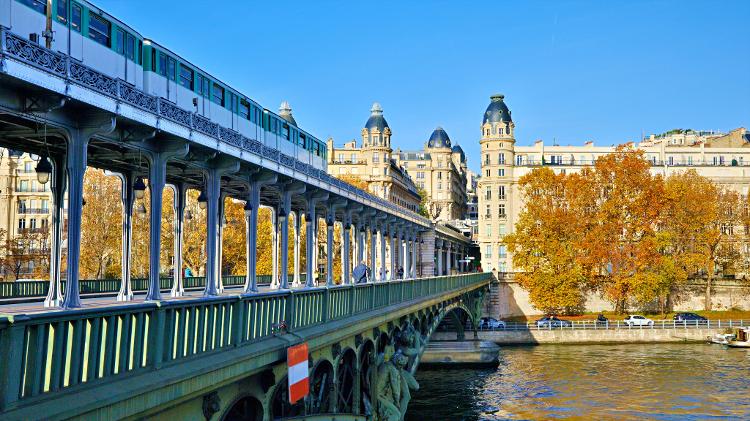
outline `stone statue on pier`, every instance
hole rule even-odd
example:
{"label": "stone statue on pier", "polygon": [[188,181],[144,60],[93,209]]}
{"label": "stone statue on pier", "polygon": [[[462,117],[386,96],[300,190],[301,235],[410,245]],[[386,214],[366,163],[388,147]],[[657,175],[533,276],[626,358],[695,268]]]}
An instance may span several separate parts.
{"label": "stone statue on pier", "polygon": [[398,421],[403,420],[411,397],[411,389],[418,390],[419,384],[411,373],[405,369],[410,359],[399,350],[395,353],[391,359],[380,364],[377,371],[377,377],[375,389],[375,394],[377,397],[377,405],[376,412],[378,420],[387,421]]}

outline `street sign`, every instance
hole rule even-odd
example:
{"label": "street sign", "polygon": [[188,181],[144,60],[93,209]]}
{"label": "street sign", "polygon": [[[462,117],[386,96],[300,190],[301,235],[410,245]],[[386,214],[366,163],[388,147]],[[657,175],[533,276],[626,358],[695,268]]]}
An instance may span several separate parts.
{"label": "street sign", "polygon": [[309,370],[308,363],[308,347],[307,343],[298,345],[287,348],[288,378],[289,400],[292,405],[309,394],[309,381],[308,374]]}

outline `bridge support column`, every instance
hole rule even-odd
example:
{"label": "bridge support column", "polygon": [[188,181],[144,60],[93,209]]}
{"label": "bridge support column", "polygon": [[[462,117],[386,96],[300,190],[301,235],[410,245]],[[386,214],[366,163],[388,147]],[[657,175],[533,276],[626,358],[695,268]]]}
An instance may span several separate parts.
{"label": "bridge support column", "polygon": [[160,268],[161,232],[163,192],[166,183],[167,161],[172,158],[186,155],[188,151],[188,144],[171,144],[163,145],[152,142],[148,142],[153,150],[149,155],[149,181],[150,203],[149,244],[149,284],[146,297],[146,301],[156,301],[161,300],[160,283]]}
{"label": "bridge support column", "polygon": [[417,278],[417,259],[419,243],[418,242],[416,233],[412,233],[412,254],[411,259],[412,257],[411,268],[412,272],[411,273],[412,278]]}
{"label": "bridge support column", "polygon": [[295,230],[294,235],[294,270],[293,281],[292,285],[295,287],[299,287],[301,285],[300,276],[300,254],[301,232],[301,216],[302,212],[298,211],[294,211],[294,226]]}
{"label": "bridge support column", "polygon": [[452,262],[453,258],[452,247],[452,243],[449,242],[447,246],[446,257],[447,255],[446,264],[446,275],[450,275],[451,273]]}
{"label": "bridge support column", "polygon": [[226,194],[222,192],[219,199],[218,229],[217,246],[217,264],[216,268],[217,276],[217,289],[220,294],[224,292],[223,279],[223,234],[226,223],[225,218],[225,204]]}
{"label": "bridge support column", "polygon": [[278,207],[273,207],[271,208],[272,244],[272,271],[270,284],[272,288],[278,288],[279,284],[279,270],[278,266],[279,254],[279,230],[278,211]]}
{"label": "bridge support column", "polygon": [[260,207],[260,197],[262,186],[277,182],[277,176],[272,174],[262,174],[259,176],[253,176],[250,183],[249,194],[245,207],[246,225],[246,276],[244,288],[244,293],[254,293],[258,291],[257,286],[257,239],[258,215]]}
{"label": "bridge support column", "polygon": [[408,241],[405,233],[402,233],[401,240],[400,238],[401,244],[402,256],[402,262],[403,274],[402,279],[408,279],[409,269],[408,264],[409,266],[408,253]]}
{"label": "bridge support column", "polygon": [[377,269],[376,260],[376,249],[377,233],[374,224],[370,228],[370,245],[369,249],[370,255],[370,277],[369,281],[374,282],[376,278]]}
{"label": "bridge support column", "polygon": [[281,232],[280,245],[280,276],[279,289],[289,289],[288,276],[288,219],[285,207],[282,207],[277,217]]}
{"label": "bridge support column", "polygon": [[397,247],[396,246],[396,233],[391,228],[390,233],[390,273],[389,280],[397,279],[396,256]]}
{"label": "bridge support column", "polygon": [[173,184],[174,196],[174,203],[173,208],[175,213],[174,234],[174,259],[173,284],[170,293],[171,297],[180,297],[184,295],[183,251],[184,241],[184,236],[183,232],[186,203],[186,198],[187,186],[183,183]]}
{"label": "bridge support column", "polygon": [[356,249],[357,253],[357,257],[354,263],[355,267],[364,261],[364,250],[365,230],[360,221],[356,228],[357,247]]}
{"label": "bridge support column", "polygon": [[218,161],[212,162],[206,171],[207,177],[205,189],[205,193],[207,200],[207,213],[206,217],[207,229],[206,249],[207,251],[206,274],[206,284],[203,295],[208,297],[215,296],[221,293],[222,288],[220,278],[221,254],[220,250],[221,246],[221,226],[223,223],[223,195],[221,191],[221,178],[224,174],[236,172],[239,168],[239,162],[223,161]]}
{"label": "bridge support column", "polygon": [[50,284],[47,297],[44,302],[44,307],[58,307],[62,304],[61,277],[61,254],[64,200],[67,183],[66,178],[65,157],[61,155],[52,158],[53,166],[53,172],[51,181],[52,201],[52,213],[50,263]]}
{"label": "bridge support column", "polygon": [[437,271],[437,276],[442,276],[443,274],[442,248],[442,241],[440,240],[436,240],[436,249]]}
{"label": "bridge support column", "polygon": [[88,142],[93,136],[112,132],[116,125],[116,117],[107,117],[99,121],[100,125],[91,128],[81,129],[72,129],[68,132],[66,161],[68,184],[68,246],[66,279],[66,291],[62,305],[65,308],[80,308],[79,271],[80,257],[81,221],[83,202],[83,186],[84,176],[87,164],[87,156]]}
{"label": "bridge support column", "polygon": [[135,200],[133,187],[135,180],[131,172],[116,175],[121,179],[122,223],[122,241],[121,264],[121,280],[120,289],[117,296],[117,301],[132,301],[133,295],[131,285],[131,272],[130,268],[131,258],[132,228],[132,217],[134,200]]}
{"label": "bridge support column", "polygon": [[382,282],[387,280],[386,255],[386,242],[385,223],[383,223],[380,228],[380,273],[379,280]]}

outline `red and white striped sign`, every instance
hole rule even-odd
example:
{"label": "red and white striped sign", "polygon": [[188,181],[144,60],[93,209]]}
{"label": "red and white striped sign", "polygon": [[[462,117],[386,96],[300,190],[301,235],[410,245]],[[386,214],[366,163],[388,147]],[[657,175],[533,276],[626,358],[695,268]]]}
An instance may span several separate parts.
{"label": "red and white striped sign", "polygon": [[306,342],[302,344],[290,347],[287,351],[288,373],[289,400],[291,404],[308,395],[309,391],[308,366],[308,346]]}

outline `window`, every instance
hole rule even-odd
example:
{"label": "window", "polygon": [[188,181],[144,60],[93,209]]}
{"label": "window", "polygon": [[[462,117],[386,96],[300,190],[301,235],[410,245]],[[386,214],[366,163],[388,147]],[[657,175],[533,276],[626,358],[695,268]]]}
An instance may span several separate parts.
{"label": "window", "polygon": [[375,152],[373,154],[373,163],[379,163],[379,153]]}
{"label": "window", "polygon": [[485,174],[486,172],[486,177],[490,177],[490,170],[488,169],[486,169]]}
{"label": "window", "polygon": [[499,257],[499,258],[503,259],[507,257],[506,247],[505,245],[501,245],[498,247]]}
{"label": "window", "polygon": [[441,180],[442,178],[442,172],[437,172],[437,179]]}
{"label": "window", "polygon": [[492,228],[491,224],[486,224],[485,235],[489,237],[492,235]]}
{"label": "window", "polygon": [[20,183],[19,191],[24,192],[28,192],[29,190],[28,184],[28,180],[21,180]]}
{"label": "window", "polygon": [[127,58],[133,61],[135,61],[135,38],[132,34],[127,34],[127,39],[125,47],[125,54]]}
{"label": "window", "polygon": [[437,188],[437,190],[442,190],[442,182],[439,182]]}
{"label": "window", "polygon": [[27,173],[31,173],[32,171],[32,161],[26,161],[24,164],[24,172]]}
{"label": "window", "polygon": [[416,178],[419,179],[424,179],[425,177],[425,173],[420,171],[421,172],[417,172],[417,174]]}
{"label": "window", "polygon": [[669,156],[667,160],[669,166],[673,166],[674,164],[674,158],[673,156]]}
{"label": "window", "polygon": [[46,14],[46,0],[20,0],[21,3],[26,5],[30,7],[40,13],[45,14]]}
{"label": "window", "polygon": [[[688,156],[687,161],[688,165],[693,165],[693,158],[692,156]],[[740,158],[740,161],[742,161],[742,158]]]}
{"label": "window", "polygon": [[492,245],[486,245],[485,248],[485,257],[487,258],[491,258],[492,252]]}
{"label": "window", "polygon": [[501,219],[502,218],[506,216],[505,209],[505,204],[502,204],[498,205],[498,215]]}
{"label": "window", "polygon": [[177,68],[176,62],[173,58],[169,57],[168,56],[167,75],[168,79],[173,80],[177,79],[176,78],[176,66]]}
{"label": "window", "polygon": [[120,54],[124,54],[125,34],[123,30],[119,29],[116,32],[115,47],[115,51]]}
{"label": "window", "polygon": [[484,164],[486,165],[490,165],[490,159],[489,154],[485,154],[484,157]]}
{"label": "window", "polygon": [[506,176],[505,175],[505,170],[501,168],[502,169],[498,169],[498,174],[496,174],[500,177]]}
{"label": "window", "polygon": [[26,213],[27,205],[26,200],[19,200],[18,205],[18,212],[21,213]]}
{"label": "window", "polygon": [[68,19],[68,0],[58,0],[57,3],[57,14],[58,20],[64,23],[67,23]]}
{"label": "window", "polygon": [[[250,118],[250,105],[244,98],[239,100],[239,114],[244,118],[249,120]],[[300,137],[302,142],[303,148],[304,146],[304,136],[302,135]]]}
{"label": "window", "polygon": [[523,157],[521,156],[517,156],[516,159],[516,165],[522,165],[523,161]]}
{"label": "window", "polygon": [[190,90],[193,90],[194,84],[194,74],[193,70],[185,66],[180,65],[180,84],[184,87]]}
{"label": "window", "polygon": [[41,219],[41,225],[42,229],[43,229],[47,228],[48,224],[48,220],[46,219]]}
{"label": "window", "polygon": [[505,225],[500,225],[499,230],[499,235],[500,239],[502,239],[506,233],[506,229]]}
{"label": "window", "polygon": [[[217,84],[213,84],[213,101],[223,106],[225,101],[224,96],[224,88]],[[288,139],[288,135],[287,133],[287,137]]]}
{"label": "window", "polygon": [[19,231],[27,229],[26,228],[26,222],[25,218],[20,218],[18,221],[18,229]]}
{"label": "window", "polygon": [[489,205],[486,205],[486,215],[485,213],[486,218],[490,218],[491,216],[491,205],[487,204]]}
{"label": "window", "polygon": [[31,218],[30,221],[30,228],[31,230],[35,230],[37,227],[37,219],[35,218]]}
{"label": "window", "polygon": [[487,200],[491,200],[491,187],[489,186],[488,185],[485,189],[485,199]]}
{"label": "window", "polygon": [[46,210],[49,208],[49,201],[46,199],[42,199],[41,202],[41,209]]}
{"label": "window", "polygon": [[82,10],[80,5],[74,3],[72,7],[72,17],[71,24],[72,28],[76,31],[81,32],[82,18]]}
{"label": "window", "polygon": [[111,23],[105,19],[90,11],[89,14],[89,37],[96,42],[108,47],[112,46],[111,45],[110,35],[111,31]]}
{"label": "window", "polygon": [[501,154],[498,154],[498,164],[501,165],[505,164],[505,155],[503,153],[499,153]]}
{"label": "window", "polygon": [[503,185],[499,186],[498,187],[498,198],[502,200],[505,200],[505,186]]}

